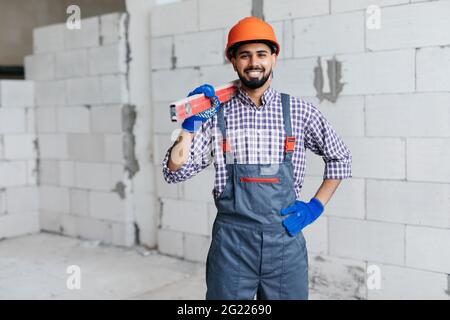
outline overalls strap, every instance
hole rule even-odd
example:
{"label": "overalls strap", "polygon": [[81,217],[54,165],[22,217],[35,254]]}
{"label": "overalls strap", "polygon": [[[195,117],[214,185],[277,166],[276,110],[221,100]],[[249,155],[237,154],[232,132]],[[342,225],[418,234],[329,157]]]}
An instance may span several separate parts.
{"label": "overalls strap", "polygon": [[286,135],[285,146],[285,160],[287,161],[291,161],[295,146],[295,137],[292,133],[290,110],[290,98],[289,94],[281,93],[281,98],[283,114],[284,123]]}

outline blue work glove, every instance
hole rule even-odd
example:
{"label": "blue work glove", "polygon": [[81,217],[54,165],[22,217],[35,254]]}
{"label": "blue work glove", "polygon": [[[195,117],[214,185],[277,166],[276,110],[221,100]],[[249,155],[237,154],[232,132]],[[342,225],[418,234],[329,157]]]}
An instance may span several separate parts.
{"label": "blue work glove", "polygon": [[182,124],[182,128],[190,132],[195,132],[199,130],[202,124],[212,117],[217,113],[220,106],[220,101],[215,94],[214,87],[208,84],[201,85],[203,86],[198,87],[189,93],[188,97],[194,95],[203,93],[207,97],[211,99],[212,107],[202,112],[185,119]]}
{"label": "blue work glove", "polygon": [[323,204],[316,198],[312,198],[309,203],[304,203],[306,202],[296,200],[294,204],[286,208],[280,210],[280,214],[284,216],[290,214],[290,216],[283,220],[283,224],[286,229],[291,236],[295,236],[305,227],[313,222],[321,215],[324,210]]}

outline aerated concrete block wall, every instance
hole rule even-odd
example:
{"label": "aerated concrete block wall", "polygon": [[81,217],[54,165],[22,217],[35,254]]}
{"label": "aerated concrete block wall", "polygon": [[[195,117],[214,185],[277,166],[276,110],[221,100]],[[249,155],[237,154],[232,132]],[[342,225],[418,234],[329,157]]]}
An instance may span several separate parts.
{"label": "aerated concrete block wall", "polygon": [[[333,298],[382,299],[428,298],[449,299],[450,244],[450,32],[450,1],[419,1],[399,0],[377,1],[335,0],[275,0],[253,1],[191,0],[156,7],[151,14],[152,86],[154,108],[155,162],[160,164],[180,125],[168,121],[168,103],[186,95],[191,90],[202,83],[221,84],[237,78],[230,64],[225,61],[223,52],[229,27],[245,16],[261,13],[274,27],[283,48],[274,73],[274,88],[313,102],[325,115],[353,152],[353,178],[342,182],[321,218],[305,230],[309,252],[311,289]],[[215,210],[212,200],[213,170],[211,166],[186,183],[167,185],[161,175],[157,175],[157,193],[160,203],[159,250],[163,253],[205,262]],[[309,200],[321,185],[324,166],[321,158],[309,153],[307,175],[301,200]]]}
{"label": "aerated concrete block wall", "polygon": [[133,210],[131,182],[138,169],[134,151],[135,140],[133,130],[136,117],[136,107],[130,102],[128,80],[129,50],[127,40],[128,15],[124,13],[114,13],[82,20],[80,30],[69,30],[64,23],[34,29],[34,54],[25,58],[26,79],[34,81],[36,129],[39,147],[39,166],[38,171],[40,226],[42,230],[115,244],[128,246],[136,243],[137,227]]}
{"label": "aerated concrete block wall", "polygon": [[0,239],[38,232],[39,228],[37,175],[38,155],[38,145],[35,128],[34,85],[33,81],[13,80],[0,80]]}

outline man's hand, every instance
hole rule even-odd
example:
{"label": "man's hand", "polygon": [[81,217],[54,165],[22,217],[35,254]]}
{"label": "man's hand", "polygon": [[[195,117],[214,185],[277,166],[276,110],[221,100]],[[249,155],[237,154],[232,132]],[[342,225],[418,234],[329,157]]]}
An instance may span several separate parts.
{"label": "man's hand", "polygon": [[192,133],[197,132],[200,128],[202,124],[212,117],[217,113],[220,106],[220,101],[215,94],[214,86],[213,88],[210,84],[205,84],[199,87],[198,87],[189,93],[188,97],[194,95],[203,93],[207,97],[211,99],[212,107],[202,112],[185,119],[182,124],[182,128]]}
{"label": "man's hand", "polygon": [[293,236],[297,235],[302,229],[313,222],[321,215],[324,210],[323,204],[316,198],[312,198],[309,203],[304,203],[306,202],[296,200],[294,204],[288,207],[281,210],[280,213],[282,215],[291,215],[284,220],[283,219],[283,224],[290,235]]}

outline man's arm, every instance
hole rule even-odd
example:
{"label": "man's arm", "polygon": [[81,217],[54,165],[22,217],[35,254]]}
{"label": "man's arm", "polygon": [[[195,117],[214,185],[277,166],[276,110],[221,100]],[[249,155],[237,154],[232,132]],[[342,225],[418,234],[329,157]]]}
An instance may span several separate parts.
{"label": "man's arm", "polygon": [[168,161],[168,168],[172,171],[177,171],[185,164],[188,159],[191,146],[195,133],[192,133],[185,130],[181,130],[181,132],[174,144],[170,154]]}
{"label": "man's arm", "polygon": [[323,182],[316,193],[314,197],[316,198],[325,206],[329,201],[338,187],[341,181],[340,179],[324,179]]}
{"label": "man's arm", "polygon": [[169,149],[166,154],[162,163],[163,168],[163,177],[167,183],[177,183],[182,182],[192,177],[207,167],[212,161],[212,150],[211,135],[212,127],[211,118],[202,125],[199,131],[194,134],[184,130],[180,134],[177,140]]}

